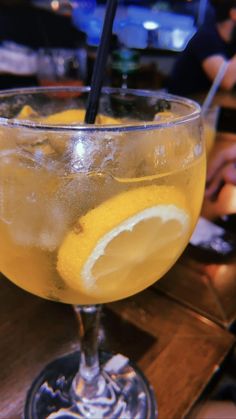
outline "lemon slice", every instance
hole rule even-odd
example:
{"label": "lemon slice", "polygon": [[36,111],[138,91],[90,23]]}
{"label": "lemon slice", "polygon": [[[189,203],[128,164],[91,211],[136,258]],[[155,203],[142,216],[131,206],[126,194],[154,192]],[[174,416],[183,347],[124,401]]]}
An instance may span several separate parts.
{"label": "lemon slice", "polygon": [[[84,122],[85,114],[85,110],[83,109],[69,109],[64,111],[56,113],[55,113],[44,118],[41,118],[41,122],[47,123],[50,124],[55,124],[59,123],[64,124],[75,124],[82,123]],[[98,114],[96,118],[96,123],[106,125],[119,123],[119,120],[111,117],[100,114]]]}
{"label": "lemon slice", "polygon": [[45,117],[39,115],[31,106],[27,105],[25,105],[21,110],[17,116],[18,119],[33,119],[38,121],[39,122],[50,124],[70,124],[83,123],[84,121],[85,114],[85,110],[81,109],[66,109],[68,110],[58,112]]}
{"label": "lemon slice", "polygon": [[121,123],[121,119],[101,114],[98,114],[96,118],[96,122],[97,124],[108,125],[118,124]]}
{"label": "lemon slice", "polygon": [[40,123],[41,122],[49,124],[70,124],[83,123],[84,121],[85,114],[85,110],[81,109],[67,109],[67,110],[52,114],[46,117],[40,119]]}
{"label": "lemon slice", "polygon": [[21,110],[17,116],[18,119],[30,119],[38,117],[38,115],[36,111],[30,106],[29,105],[25,105]]}
{"label": "lemon slice", "polygon": [[162,276],[176,260],[187,243],[190,235],[190,218],[184,197],[175,187],[159,186],[152,185],[134,189],[124,192],[109,199],[90,211],[79,219],[76,229],[68,233],[59,250],[57,268],[61,276],[69,287],[92,297],[94,301],[104,302],[124,298],[142,290]]}
{"label": "lemon slice", "polygon": [[[85,109],[69,109],[55,113],[45,117],[40,116],[31,106],[25,105],[21,110],[17,116],[18,119],[35,119],[39,122],[50,124],[78,124],[84,122],[85,114]],[[102,114],[98,114],[96,118],[96,123],[106,125],[116,124],[120,123],[120,119],[118,119],[108,116]]]}

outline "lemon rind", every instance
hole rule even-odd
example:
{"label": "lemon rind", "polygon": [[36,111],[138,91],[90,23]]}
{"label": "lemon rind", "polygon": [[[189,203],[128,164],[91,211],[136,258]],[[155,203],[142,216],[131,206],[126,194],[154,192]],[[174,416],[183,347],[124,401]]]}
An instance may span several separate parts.
{"label": "lemon rind", "polygon": [[[89,258],[85,263],[81,271],[81,276],[84,281],[84,288],[88,291],[95,286],[96,282],[96,278],[93,278],[91,273],[94,265],[99,258],[103,255],[108,244],[116,237],[121,233],[128,231],[132,231],[134,227],[138,225],[139,223],[152,218],[161,218],[164,223],[173,219],[174,219],[180,222],[183,228],[182,229],[180,235],[185,234],[189,228],[189,215],[183,210],[174,205],[158,205],[151,207],[147,208],[131,217],[130,217],[103,236],[97,243]],[[170,214],[174,214],[175,217],[171,217]]]}

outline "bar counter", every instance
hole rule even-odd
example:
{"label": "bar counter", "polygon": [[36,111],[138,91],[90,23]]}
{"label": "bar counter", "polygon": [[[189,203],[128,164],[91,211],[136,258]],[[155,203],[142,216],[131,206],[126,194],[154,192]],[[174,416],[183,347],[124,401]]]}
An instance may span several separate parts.
{"label": "bar counter", "polygon": [[[122,353],[136,362],[146,375],[153,387],[158,401],[159,419],[180,419],[186,417],[231,349],[236,338],[227,330],[208,319],[185,307],[152,287],[131,298],[106,305],[102,317],[102,324],[104,335],[103,349]],[[18,288],[1,275],[0,298],[0,339],[1,343],[0,358],[1,383],[0,390],[0,419],[21,419],[27,390],[32,381],[45,365],[57,357],[78,349],[78,329],[75,316],[71,306],[44,300],[34,296]]]}

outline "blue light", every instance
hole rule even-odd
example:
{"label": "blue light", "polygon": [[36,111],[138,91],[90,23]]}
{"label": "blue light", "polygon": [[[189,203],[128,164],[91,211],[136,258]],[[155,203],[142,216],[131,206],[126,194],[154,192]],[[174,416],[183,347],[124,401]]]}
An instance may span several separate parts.
{"label": "blue light", "polygon": [[72,3],[72,7],[78,9],[83,12],[87,13],[91,13],[95,10],[97,3],[96,5],[96,0],[74,0],[70,3]]}
{"label": "blue light", "polygon": [[[113,26],[113,33],[116,34],[121,44],[129,48],[146,49],[149,45],[148,37],[151,31],[158,30],[158,36],[156,39],[154,47],[161,49],[166,49],[178,51],[183,49],[196,30],[194,23],[194,17],[187,15],[173,13],[140,6],[128,6],[126,7],[119,5],[115,18]],[[105,5],[96,5],[96,0],[76,0],[76,4],[73,8],[72,16],[72,20],[75,26],[80,30],[86,33],[88,44],[96,46],[99,45],[105,12]]]}

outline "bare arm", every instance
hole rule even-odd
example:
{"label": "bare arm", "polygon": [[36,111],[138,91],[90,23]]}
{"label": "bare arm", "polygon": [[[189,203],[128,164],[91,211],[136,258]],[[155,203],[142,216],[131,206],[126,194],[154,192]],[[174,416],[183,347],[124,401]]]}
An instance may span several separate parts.
{"label": "bare arm", "polygon": [[[223,62],[226,61],[221,55],[215,55],[205,59],[202,64],[203,69],[207,75],[209,79],[213,82]],[[228,61],[228,67],[224,76],[221,82],[221,88],[225,90],[230,90],[236,83],[236,55],[235,55],[229,60]]]}
{"label": "bare arm", "polygon": [[216,199],[222,187],[227,183],[231,184],[236,185],[236,144],[231,145],[233,146],[228,147],[217,154],[209,161],[208,168],[206,188],[205,195],[208,198],[213,200]]}

